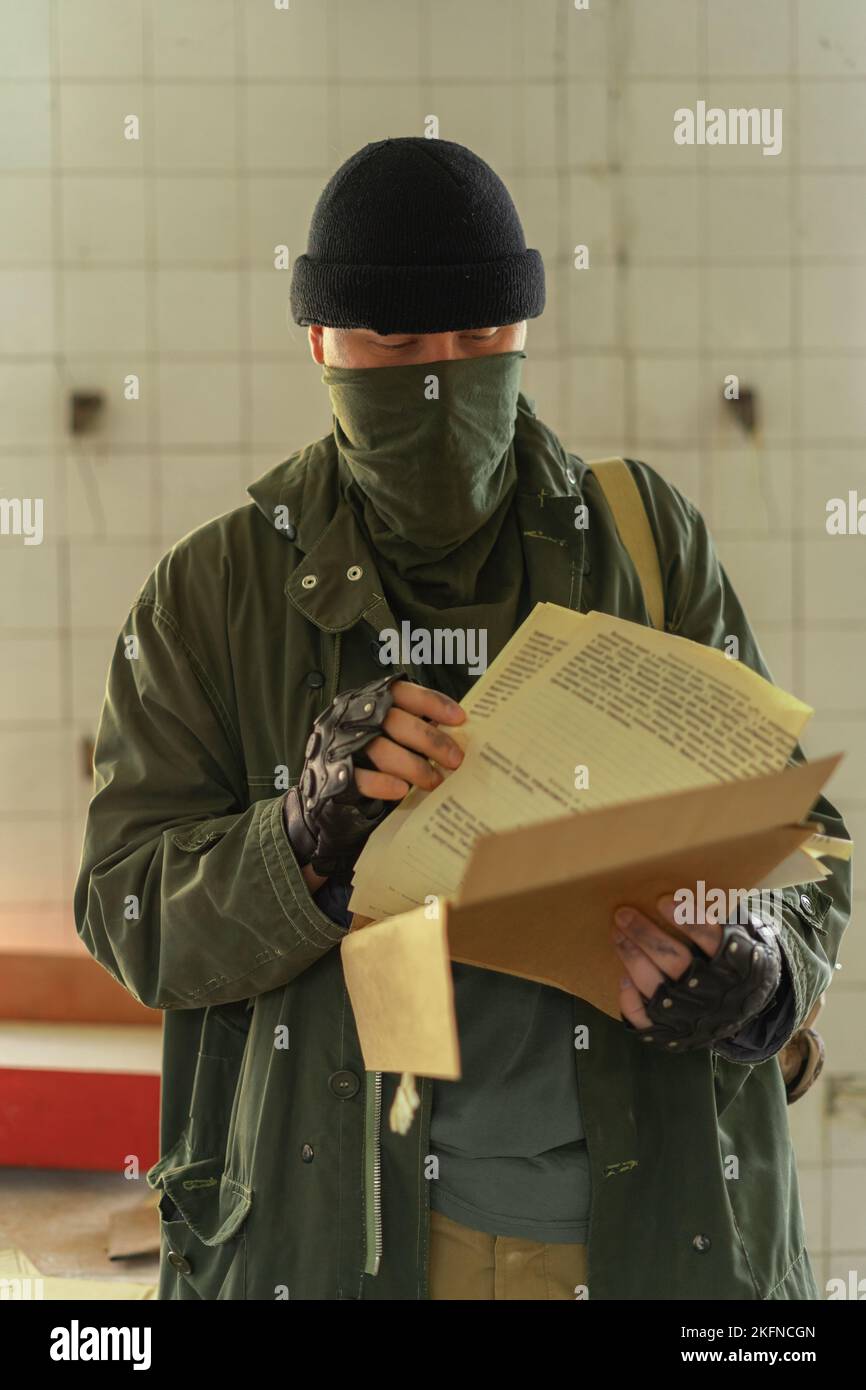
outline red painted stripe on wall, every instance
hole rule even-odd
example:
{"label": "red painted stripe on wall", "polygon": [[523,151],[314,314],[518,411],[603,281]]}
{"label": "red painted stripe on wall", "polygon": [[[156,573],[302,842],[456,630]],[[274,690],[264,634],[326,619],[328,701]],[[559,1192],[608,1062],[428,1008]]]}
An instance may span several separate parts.
{"label": "red painted stripe on wall", "polygon": [[0,1068],[0,1166],[122,1172],[131,1155],[137,1157],[140,1177],[159,1157],[159,1076],[151,1074],[43,1070],[30,1067]]}

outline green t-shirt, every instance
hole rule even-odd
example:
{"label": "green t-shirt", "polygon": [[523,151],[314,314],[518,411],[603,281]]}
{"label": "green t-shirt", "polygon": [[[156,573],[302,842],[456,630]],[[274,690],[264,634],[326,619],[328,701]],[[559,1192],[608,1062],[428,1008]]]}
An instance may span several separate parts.
{"label": "green t-shirt", "polygon": [[438,1159],[438,1177],[431,1180],[431,1207],[463,1225],[492,1234],[553,1243],[586,1243],[590,1192],[589,1166],[579,1102],[574,1041],[574,1002],[570,994],[542,984],[454,962],[455,1001],[462,1062],[462,1079],[434,1082],[429,1151]]}

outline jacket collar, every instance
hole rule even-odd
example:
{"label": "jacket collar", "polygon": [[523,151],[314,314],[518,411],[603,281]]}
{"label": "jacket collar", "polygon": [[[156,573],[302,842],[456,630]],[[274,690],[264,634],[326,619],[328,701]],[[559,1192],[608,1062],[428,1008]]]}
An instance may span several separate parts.
{"label": "jacket collar", "polygon": [[[248,488],[249,495],[272,526],[303,555],[284,585],[286,594],[300,612],[322,630],[334,633],[346,631],[363,618],[375,629],[396,624],[386,602],[374,558],[352,510],[340,492],[336,443],[332,434],[306,447],[262,476]],[[556,435],[535,416],[533,402],[520,393],[516,429],[519,478],[515,503],[520,524],[532,603],[547,601],[574,608],[579,607],[584,569],[584,530],[575,527],[575,509],[583,502],[580,486],[585,467],[581,460],[566,453]]]}

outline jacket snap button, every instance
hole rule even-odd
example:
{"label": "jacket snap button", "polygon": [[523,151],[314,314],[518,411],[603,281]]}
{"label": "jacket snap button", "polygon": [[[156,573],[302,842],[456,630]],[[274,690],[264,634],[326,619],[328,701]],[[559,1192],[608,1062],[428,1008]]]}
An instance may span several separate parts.
{"label": "jacket snap button", "polygon": [[312,1163],[314,1156],[314,1152],[312,1146],[308,1144],[304,1144],[301,1151],[301,1155],[303,1163]]}
{"label": "jacket snap button", "polygon": [[284,533],[289,540],[292,541],[296,538],[297,532],[296,526],[292,523],[289,522],[283,527]]}
{"label": "jacket snap button", "polygon": [[800,896],[800,903],[802,907],[807,913],[811,913],[813,909],[812,900],[805,894]]}
{"label": "jacket snap button", "polygon": [[710,1237],[704,1234],[697,1234],[693,1239],[692,1243],[694,1248],[701,1253],[707,1252],[711,1247],[711,1241]]}
{"label": "jacket snap button", "polygon": [[320,688],[324,685],[325,679],[324,675],[321,671],[313,670],[308,673],[306,679],[308,686],[312,688]]}
{"label": "jacket snap button", "polygon": [[329,1079],[329,1086],[332,1092],[342,1099],[350,1098],[358,1092],[360,1084],[356,1075],[348,1070],[334,1072]]}
{"label": "jacket snap button", "polygon": [[311,574],[307,574],[301,579],[301,584],[304,589],[312,589],[317,583],[317,577]]}
{"label": "jacket snap button", "polygon": [[357,581],[362,577],[363,573],[362,567],[358,565],[352,565],[347,571],[347,578],[351,581]]}
{"label": "jacket snap button", "polygon": [[190,1262],[178,1252],[173,1251],[169,1251],[168,1256],[169,1263],[181,1273],[185,1274],[189,1274],[192,1268]]}

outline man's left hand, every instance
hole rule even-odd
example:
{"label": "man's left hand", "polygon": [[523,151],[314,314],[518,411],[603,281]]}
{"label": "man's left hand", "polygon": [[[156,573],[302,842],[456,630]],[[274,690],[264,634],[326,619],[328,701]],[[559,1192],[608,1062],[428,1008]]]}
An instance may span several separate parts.
{"label": "man's left hand", "polygon": [[[635,907],[623,906],[616,911],[611,927],[613,944],[626,970],[620,989],[620,1010],[625,1024],[643,1034],[645,1041],[671,1051],[690,1051],[733,1036],[769,1004],[781,982],[781,951],[774,931],[752,912],[747,923],[707,923],[679,926],[694,945],[677,940]],[[664,897],[656,904],[660,918],[676,926],[673,897]]]}

